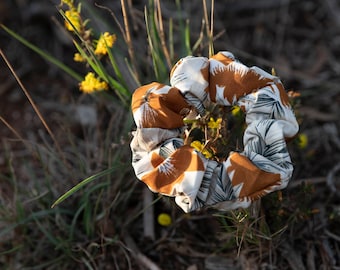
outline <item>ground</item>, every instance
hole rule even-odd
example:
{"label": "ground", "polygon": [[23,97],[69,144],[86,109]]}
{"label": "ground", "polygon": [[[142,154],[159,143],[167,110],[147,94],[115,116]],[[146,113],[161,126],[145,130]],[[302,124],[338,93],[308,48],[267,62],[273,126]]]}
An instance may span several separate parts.
{"label": "ground", "polygon": [[[308,139],[308,143],[301,147],[295,138],[289,145],[295,170],[288,188],[281,193],[272,194],[253,207],[254,213],[223,213],[207,210],[185,215],[168,199],[152,195],[155,202],[154,215],[165,212],[172,216],[173,222],[168,228],[156,223],[153,239],[145,237],[141,216],[144,186],[136,180],[130,166],[129,133],[134,128],[130,114],[119,106],[85,96],[79,92],[77,82],[8,35],[4,30],[0,31],[0,48],[27,90],[55,137],[54,141],[10,71],[4,60],[0,60],[0,215],[4,216],[0,221],[0,265],[8,269],[37,269],[62,269],[62,262],[47,264],[53,260],[49,254],[43,256],[34,249],[56,252],[56,258],[67,258],[85,269],[125,269],[156,264],[163,269],[233,269],[237,266],[241,269],[340,269],[340,197],[339,186],[340,164],[340,4],[334,0],[231,1],[215,1],[214,26],[214,51],[230,50],[245,64],[258,66],[269,71],[274,68],[287,89],[300,93],[295,109],[300,125],[300,133]],[[0,23],[4,24],[79,72],[85,69],[72,61],[74,50],[73,44],[60,29],[61,17],[55,6],[60,1],[4,1],[0,2]],[[91,203],[82,203],[93,195],[92,191],[75,198],[60,210],[48,210],[53,201],[81,180],[107,167],[107,149],[120,155],[121,176],[113,175],[114,181],[104,186],[114,194],[96,194],[97,199]],[[201,1],[182,1],[182,12],[178,12],[173,1],[161,1],[164,21],[182,16],[190,20],[192,43],[198,40],[203,14]],[[143,8],[147,1],[135,1],[129,8],[129,17],[134,17],[132,35],[137,45],[135,50],[137,61],[144,58],[148,49],[143,21]],[[93,226],[86,227],[85,214],[77,210],[83,207],[90,211],[102,204],[104,216],[91,215]],[[59,241],[76,222],[78,217],[81,221],[70,243]],[[110,7],[122,23],[120,4],[102,0],[96,3]],[[104,32],[106,27],[118,32],[112,17],[104,12],[109,27],[98,19],[97,26]],[[71,169],[55,160],[60,149]],[[207,48],[201,45],[195,53],[204,54]],[[91,254],[88,265],[80,254]],[[146,75],[142,84],[156,79]],[[50,239],[50,245],[40,241],[44,236]],[[67,256],[59,250],[68,248],[70,252]],[[149,69],[142,65],[142,72],[148,75]],[[94,1],[86,2],[95,9]],[[135,256],[138,248],[140,256]]]}

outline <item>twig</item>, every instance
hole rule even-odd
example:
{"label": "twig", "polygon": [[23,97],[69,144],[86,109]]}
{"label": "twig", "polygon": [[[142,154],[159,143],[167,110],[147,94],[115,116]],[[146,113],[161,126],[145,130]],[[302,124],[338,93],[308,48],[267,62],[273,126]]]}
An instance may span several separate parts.
{"label": "twig", "polygon": [[337,189],[335,183],[335,177],[334,177],[337,172],[340,171],[340,163],[337,164],[337,165],[333,167],[331,171],[328,173],[327,178],[327,185],[330,189],[332,193],[334,193],[338,195],[340,195],[340,193]]}
{"label": "twig", "polygon": [[132,254],[138,262],[145,266],[147,269],[154,270],[160,270],[162,269],[158,266],[150,259],[143,254],[141,253],[136,244],[132,238],[129,234],[125,234],[124,239],[124,241],[126,245],[131,252]]}
{"label": "twig", "polygon": [[[214,54],[213,49],[212,35],[211,35],[213,30],[211,29],[209,29],[209,22],[208,13],[207,9],[206,0],[203,0],[204,17],[206,28],[206,33],[208,37],[209,43],[209,57],[210,57]],[[211,9],[211,11],[213,14],[213,9]],[[213,26],[213,24],[211,21],[211,26]],[[213,7],[213,3],[212,6],[211,8]],[[213,0],[211,1],[213,2]]]}
{"label": "twig", "polygon": [[95,7],[96,5],[97,7],[108,11],[114,20],[118,27],[122,35],[124,40],[126,41],[127,39],[126,35],[123,28],[115,14],[111,9],[105,6],[103,6],[97,3],[95,3]]}
{"label": "twig", "polygon": [[[324,265],[333,266],[335,266],[336,262],[334,251],[332,246],[330,245],[329,238],[326,238],[321,242],[323,249],[324,252],[323,252],[321,257],[324,263]],[[334,268],[330,268],[328,269],[332,269]]]}
{"label": "twig", "polygon": [[146,187],[144,187],[143,192],[143,203],[145,211],[144,211],[143,215],[143,219],[144,237],[152,238],[150,239],[155,240],[154,223],[154,214],[153,199],[151,191]]}
{"label": "twig", "polygon": [[169,68],[171,69],[172,65],[170,57],[165,41],[165,36],[164,32],[163,23],[162,12],[160,2],[159,0],[155,0],[156,2],[157,8],[157,12],[159,29],[160,39],[163,52]]}
{"label": "twig", "polygon": [[309,243],[307,247],[307,255],[306,262],[308,270],[316,270],[315,263],[315,250],[311,243]]}
{"label": "twig", "polygon": [[325,232],[326,235],[335,240],[339,242],[340,242],[340,236],[337,235],[331,232],[326,229]]}
{"label": "twig", "polygon": [[210,35],[209,39],[210,39],[211,46],[209,46],[209,54],[213,55],[214,53],[213,39],[214,21],[214,0],[211,0],[211,7],[210,24]]}
{"label": "twig", "polygon": [[[6,81],[2,81],[2,83],[0,87],[0,96],[4,94],[11,89],[11,87],[15,84],[15,80],[11,78],[10,78]],[[29,71],[29,68],[22,68],[22,70],[17,71],[18,76],[22,77],[26,75]]]}
{"label": "twig", "polygon": [[20,140],[24,142],[25,141],[23,137],[21,137],[21,135],[6,121],[1,115],[0,117],[0,121],[4,123],[7,128]]}
{"label": "twig", "polygon": [[128,51],[131,61],[134,71],[135,75],[139,82],[139,79],[137,71],[136,59],[135,58],[133,46],[130,33],[128,18],[125,5],[125,0],[121,0],[121,5],[123,17],[125,28],[126,39],[126,43],[128,47]]}

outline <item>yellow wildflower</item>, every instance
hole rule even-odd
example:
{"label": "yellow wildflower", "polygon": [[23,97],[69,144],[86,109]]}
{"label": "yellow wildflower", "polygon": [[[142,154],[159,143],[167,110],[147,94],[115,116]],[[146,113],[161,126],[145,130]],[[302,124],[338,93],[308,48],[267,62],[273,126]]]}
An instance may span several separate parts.
{"label": "yellow wildflower", "polygon": [[76,62],[84,62],[85,60],[84,56],[83,58],[82,55],[79,53],[75,53],[74,56],[73,60]]}
{"label": "yellow wildflower", "polygon": [[208,127],[211,129],[216,129],[220,128],[221,122],[222,122],[222,118],[218,118],[216,121],[211,117],[209,122],[208,123]]}
{"label": "yellow wildflower", "polygon": [[208,158],[208,159],[213,157],[212,153],[206,149],[204,145],[199,141],[196,140],[194,141],[189,145],[192,147],[196,150],[200,152],[207,158]]}
{"label": "yellow wildflower", "polygon": [[307,147],[308,143],[308,138],[306,134],[304,133],[300,133],[298,137],[298,140],[297,144],[300,149],[303,149]]}
{"label": "yellow wildflower", "polygon": [[106,55],[107,53],[107,48],[112,48],[113,45],[116,40],[116,35],[111,35],[107,32],[105,32],[105,33],[101,35],[97,43],[97,45],[94,53],[97,55]]}
{"label": "yellow wildflower", "polygon": [[73,2],[75,1],[71,0],[61,0],[61,5],[64,4],[68,5],[70,9],[74,7],[74,3]]}
{"label": "yellow wildflower", "polygon": [[236,117],[241,114],[241,108],[237,106],[234,106],[232,109],[231,114],[232,112],[232,115]]}
{"label": "yellow wildflower", "polygon": [[171,225],[172,221],[171,216],[169,214],[165,213],[161,213],[160,215],[159,213],[157,220],[159,224],[163,226],[167,226]]}
{"label": "yellow wildflower", "polygon": [[94,73],[90,72],[85,76],[85,80],[80,83],[79,86],[80,90],[84,92],[85,93],[92,93],[96,91],[108,90],[108,84],[95,77]]}
{"label": "yellow wildflower", "polygon": [[82,27],[80,13],[75,9],[71,9],[66,11],[65,10],[65,15],[68,20],[65,20],[65,26],[67,30],[72,31],[76,31],[80,32],[81,30],[81,25]]}

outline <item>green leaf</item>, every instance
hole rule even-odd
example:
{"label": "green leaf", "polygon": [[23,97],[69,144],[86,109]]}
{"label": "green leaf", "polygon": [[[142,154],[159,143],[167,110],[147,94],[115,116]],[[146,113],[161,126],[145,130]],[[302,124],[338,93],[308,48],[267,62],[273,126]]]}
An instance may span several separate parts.
{"label": "green leaf", "polygon": [[145,22],[147,33],[148,41],[152,58],[154,69],[155,76],[157,80],[161,82],[165,82],[168,75],[168,71],[164,54],[161,48],[161,43],[158,31],[156,24],[156,20],[153,9],[152,3],[150,7],[150,13],[145,6],[144,16],[145,14]]}
{"label": "green leaf", "polygon": [[44,51],[27,40],[25,39],[21,36],[13,31],[2,24],[0,24],[1,28],[3,29],[9,34],[27,47],[29,48],[41,56],[46,60],[50,62],[58,67],[64,71],[72,77],[78,81],[82,81],[82,76],[77,73],[72,69],[67,66],[57,59],[50,54]]}
{"label": "green leaf", "polygon": [[52,208],[59,204],[66,199],[72,195],[80,189],[91,182],[101,177],[111,173],[117,169],[119,167],[123,165],[118,164],[120,165],[117,165],[108,169],[104,170],[85,179],[75,186],[65,193],[54,202],[51,207]]}

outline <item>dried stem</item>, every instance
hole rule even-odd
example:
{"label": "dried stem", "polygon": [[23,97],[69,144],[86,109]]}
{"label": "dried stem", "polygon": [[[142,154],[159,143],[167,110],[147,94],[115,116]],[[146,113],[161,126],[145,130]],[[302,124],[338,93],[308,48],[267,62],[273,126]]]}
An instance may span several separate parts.
{"label": "dried stem", "polygon": [[161,268],[157,265],[150,259],[142,253],[139,249],[137,245],[131,236],[127,233],[124,236],[124,241],[127,247],[130,251],[132,255],[133,255],[137,262],[144,266],[148,269],[153,270],[160,270]]}
{"label": "dried stem", "polygon": [[105,6],[100,5],[97,3],[94,4],[97,6],[97,7],[108,11],[114,20],[118,27],[122,35],[124,40],[126,41],[127,39],[126,34],[123,28],[114,12],[109,8]]}
{"label": "dried stem", "polygon": [[214,0],[210,0],[212,1],[211,7],[210,30],[209,27],[209,23],[208,12],[206,2],[206,0],[203,0],[204,17],[205,21],[206,29],[206,33],[208,38],[209,44],[209,57],[210,57],[214,54],[213,43],[213,20],[214,4]]}
{"label": "dried stem", "polygon": [[134,71],[135,75],[139,82],[139,79],[137,71],[136,58],[135,60],[134,50],[131,38],[129,25],[127,13],[126,11],[125,0],[121,0],[122,13],[123,15],[125,29],[125,33],[126,43],[128,47],[128,51],[131,61]]}
{"label": "dried stem", "polygon": [[144,236],[145,238],[149,238],[154,241],[155,239],[155,232],[154,217],[154,213],[153,196],[151,191],[146,187],[144,187],[143,190],[143,205],[145,210],[143,214],[143,222]]}
{"label": "dried stem", "polygon": [[[37,106],[33,100],[25,87],[22,83],[20,79],[17,75],[12,66],[5,55],[1,49],[0,50],[0,54],[3,59],[13,75],[26,97],[30,103],[33,109],[42,123],[44,127],[47,131],[54,143],[57,149],[64,161],[65,165],[67,165],[67,163],[60,146],[53,133],[44,119],[42,115]],[[2,118],[2,122],[6,123]]]}
{"label": "dried stem", "polygon": [[1,115],[0,117],[0,121],[4,123],[7,128],[16,136],[19,140],[24,141],[23,137],[21,137],[21,135],[6,121]]}
{"label": "dried stem", "polygon": [[157,8],[157,14],[159,25],[159,31],[161,43],[162,49],[164,54],[169,68],[172,66],[170,56],[166,45],[165,38],[164,30],[163,25],[162,12],[160,2],[159,0],[155,0]]}
{"label": "dried stem", "polygon": [[209,45],[209,54],[210,56],[214,55],[213,39],[214,19],[214,0],[211,0],[211,9],[210,24],[210,28]]}

